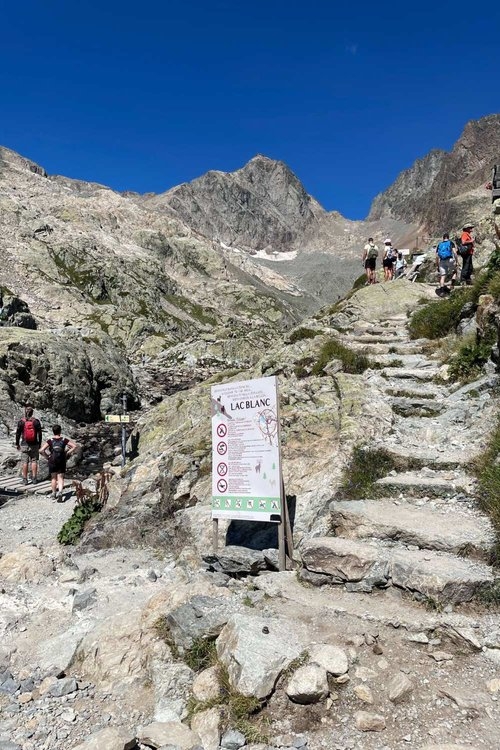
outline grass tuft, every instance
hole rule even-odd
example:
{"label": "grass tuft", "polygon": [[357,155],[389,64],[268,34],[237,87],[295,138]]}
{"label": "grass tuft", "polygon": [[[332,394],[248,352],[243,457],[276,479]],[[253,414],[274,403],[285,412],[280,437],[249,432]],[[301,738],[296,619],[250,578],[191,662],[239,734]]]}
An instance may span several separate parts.
{"label": "grass tuft", "polygon": [[486,448],[478,458],[471,464],[471,468],[478,481],[478,489],[477,494],[479,506],[490,518],[497,535],[497,542],[492,555],[491,564],[500,565],[500,418],[491,434]]}
{"label": "grass tuft", "polygon": [[479,591],[476,598],[481,603],[489,607],[493,607],[496,609],[500,607],[500,579],[497,578],[495,581],[481,589]]}
{"label": "grass tuft", "polygon": [[344,470],[342,482],[336,493],[336,498],[340,500],[355,500],[368,498],[372,492],[375,481],[385,476],[392,470],[399,467],[395,457],[383,448],[372,449],[366,446],[356,446],[353,451],[350,461]]}
{"label": "grass tuft", "polygon": [[260,700],[252,696],[245,696],[234,689],[231,683],[227,669],[222,663],[217,662],[217,679],[221,695],[208,701],[198,701],[192,697],[188,703],[188,715],[190,720],[196,714],[209,708],[220,707],[222,715],[222,724],[224,730],[231,728],[241,732],[245,737],[248,744],[257,743],[267,744],[268,737],[263,728],[250,719],[260,712],[263,706]]}
{"label": "grass tuft", "polygon": [[215,664],[217,660],[216,648],[214,639],[209,639],[200,637],[194,640],[190,648],[185,651],[183,658],[184,662],[195,672],[199,672]]}
{"label": "grass tuft", "polygon": [[332,359],[339,359],[342,363],[344,372],[354,374],[360,374],[372,366],[369,358],[350,349],[335,339],[332,338],[325,342],[320,351],[317,360],[312,368],[312,375],[324,375],[324,369]]}
{"label": "grass tuft", "polygon": [[449,375],[452,380],[466,382],[472,381],[481,375],[484,366],[491,356],[492,341],[484,340],[478,343],[476,341],[463,343],[449,363]]}
{"label": "grass tuft", "polygon": [[470,301],[472,296],[471,289],[457,290],[448,298],[432,302],[418,309],[411,317],[408,328],[412,339],[426,338],[431,339],[438,339],[454,331],[460,320],[460,314],[465,304]]}
{"label": "grass tuft", "polygon": [[289,339],[289,343],[292,344],[302,340],[312,339],[322,334],[320,333],[322,332],[311,329],[304,327],[300,327],[291,332]]}

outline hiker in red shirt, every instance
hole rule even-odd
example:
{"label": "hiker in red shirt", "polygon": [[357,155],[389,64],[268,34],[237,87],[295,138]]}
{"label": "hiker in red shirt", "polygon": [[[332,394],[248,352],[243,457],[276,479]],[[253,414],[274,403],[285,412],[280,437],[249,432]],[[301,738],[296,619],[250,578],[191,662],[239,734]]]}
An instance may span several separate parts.
{"label": "hiker in red shirt", "polygon": [[465,223],[461,236],[461,252],[460,252],[462,259],[461,282],[462,284],[471,285],[471,276],[473,272],[473,263],[472,258],[474,251],[474,239],[470,231],[474,228],[474,225],[470,223]]}
{"label": "hiker in red shirt", "polygon": [[42,440],[42,428],[39,420],[33,417],[33,408],[30,406],[25,408],[25,417],[19,420],[17,427],[15,440],[17,449],[22,451],[22,484],[28,485],[28,467],[31,460],[31,468],[32,484],[37,484],[37,480],[39,453]]}

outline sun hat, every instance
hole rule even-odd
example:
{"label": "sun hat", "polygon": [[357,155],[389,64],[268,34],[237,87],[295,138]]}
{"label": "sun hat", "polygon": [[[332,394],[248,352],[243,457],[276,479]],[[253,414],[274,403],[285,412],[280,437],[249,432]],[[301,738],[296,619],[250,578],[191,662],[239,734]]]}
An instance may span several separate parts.
{"label": "sun hat", "polygon": [[392,242],[390,238],[388,238],[384,240],[384,244],[392,244]]}
{"label": "sun hat", "polygon": [[464,222],[463,229],[471,228],[474,228],[475,225],[471,222],[466,222],[465,224]]}

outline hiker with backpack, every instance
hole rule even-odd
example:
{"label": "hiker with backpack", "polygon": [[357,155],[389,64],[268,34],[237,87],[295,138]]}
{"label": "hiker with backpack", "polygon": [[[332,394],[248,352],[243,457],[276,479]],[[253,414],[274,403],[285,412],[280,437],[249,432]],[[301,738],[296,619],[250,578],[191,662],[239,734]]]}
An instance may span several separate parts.
{"label": "hiker with backpack", "polygon": [[372,237],[370,237],[367,244],[365,245],[362,260],[366,273],[366,281],[365,285],[373,284],[376,283],[376,262],[378,255],[378,247],[374,242]]}
{"label": "hiker with backpack", "polygon": [[52,499],[56,499],[58,503],[63,501],[64,480],[66,469],[66,460],[68,456],[72,455],[77,448],[77,444],[61,435],[61,427],[58,423],[52,426],[53,436],[45,442],[40,451],[43,456],[47,458],[51,477]]}
{"label": "hiker with backpack", "polygon": [[436,246],[436,264],[439,275],[439,287],[436,291],[439,297],[450,293],[450,289],[446,284],[448,278],[452,286],[456,280],[457,274],[457,256],[455,243],[449,239],[449,233],[443,233],[443,240]]}
{"label": "hiker with backpack", "polygon": [[384,277],[384,281],[389,281],[393,279],[394,273],[394,263],[396,259],[397,255],[397,251],[392,246],[391,238],[390,240],[389,238],[384,241],[384,254],[383,263]]}
{"label": "hiker with backpack", "polygon": [[464,285],[472,285],[471,276],[474,270],[473,267],[474,239],[470,231],[475,227],[472,223],[466,223],[463,228],[460,240],[460,246],[459,251],[462,259],[461,282]]}
{"label": "hiker with backpack", "polygon": [[42,429],[40,421],[33,416],[34,409],[30,406],[25,407],[25,416],[19,420],[16,431],[16,439],[15,437],[16,448],[21,451],[22,457],[22,481],[23,485],[28,485],[28,469],[31,461],[31,470],[32,484],[36,484],[38,480],[38,465],[40,448],[42,441]]}

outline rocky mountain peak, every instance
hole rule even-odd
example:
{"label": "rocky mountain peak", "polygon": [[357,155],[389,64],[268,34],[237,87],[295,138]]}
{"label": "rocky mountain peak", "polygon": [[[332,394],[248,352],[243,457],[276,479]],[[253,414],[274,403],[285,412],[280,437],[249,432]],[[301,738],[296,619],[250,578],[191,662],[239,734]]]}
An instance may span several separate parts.
{"label": "rocky mountain peak", "polygon": [[390,217],[407,222],[412,222],[424,227],[432,234],[459,226],[465,215],[480,218],[484,213],[484,208],[487,203],[483,190],[476,191],[488,180],[493,165],[500,160],[500,114],[492,114],[466,124],[462,133],[450,152],[432,151],[422,159],[418,159],[411,168],[405,170],[387,190],[374,199],[368,220]]}
{"label": "rocky mountain peak", "polygon": [[253,252],[261,250],[284,251],[292,249],[295,243],[317,216],[325,212],[307,192],[298,178],[284,162],[274,160],[259,154],[254,157],[240,169],[233,172],[210,171],[189,183],[185,183],[162,194],[146,200],[148,207],[175,215],[201,234],[230,246]]}
{"label": "rocky mountain peak", "polygon": [[5,147],[0,146],[0,170],[13,169],[25,171],[47,177],[47,172],[43,167],[29,159]]}
{"label": "rocky mountain peak", "polygon": [[385,191],[376,196],[371,207],[368,220],[377,220],[389,217],[397,219],[403,217],[410,222],[420,218],[420,205],[423,197],[427,195],[441,167],[447,152],[435,149],[422,158],[417,159],[411,167],[401,172],[395,182]]}

